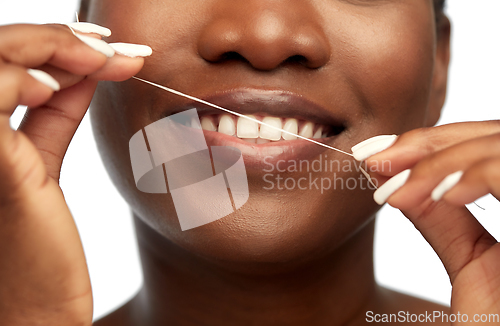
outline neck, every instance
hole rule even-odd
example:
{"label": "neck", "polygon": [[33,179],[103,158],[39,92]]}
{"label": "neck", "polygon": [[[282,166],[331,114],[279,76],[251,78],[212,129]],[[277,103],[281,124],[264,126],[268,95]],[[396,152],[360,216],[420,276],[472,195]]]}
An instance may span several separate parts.
{"label": "neck", "polygon": [[281,273],[253,274],[235,272],[209,262],[186,251],[164,238],[138,218],[134,217],[144,276],[144,285],[137,297],[131,302],[133,309],[132,318],[146,326],[165,325],[236,325],[252,323],[258,325],[276,325],[280,324],[293,325],[354,325],[364,318],[366,307],[373,303],[376,289],[373,271],[373,244],[374,218],[340,247],[320,260],[310,262],[305,266]]}

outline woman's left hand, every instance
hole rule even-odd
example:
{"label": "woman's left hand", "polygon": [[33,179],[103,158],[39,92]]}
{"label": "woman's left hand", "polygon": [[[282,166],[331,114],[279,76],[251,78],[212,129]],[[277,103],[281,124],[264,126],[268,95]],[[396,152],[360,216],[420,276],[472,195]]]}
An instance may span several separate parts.
{"label": "woman's left hand", "polygon": [[467,209],[464,205],[472,202],[480,197],[490,193],[500,200],[500,121],[458,123],[430,128],[416,129],[401,135],[391,147],[368,158],[366,162],[373,178],[383,185],[377,190],[374,196],[381,205],[385,200],[392,206],[401,210],[412,222],[434,249],[442,261],[449,275],[452,285],[451,314],[467,314],[470,323],[483,314],[500,314],[500,246],[497,242]]}

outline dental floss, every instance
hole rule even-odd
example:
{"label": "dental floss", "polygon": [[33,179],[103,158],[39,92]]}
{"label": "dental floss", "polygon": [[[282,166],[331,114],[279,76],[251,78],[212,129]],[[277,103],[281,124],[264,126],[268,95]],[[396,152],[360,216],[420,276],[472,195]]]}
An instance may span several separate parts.
{"label": "dental floss", "polygon": [[[179,91],[174,90],[165,86],[160,85],[150,81],[145,80],[135,76],[131,77],[137,80],[167,91],[174,94],[209,106],[232,114],[237,116],[242,117],[257,123],[285,133],[316,144],[336,151],[347,155],[353,157],[353,155],[339,149],[333,147],[299,135],[274,126],[268,124],[261,121],[230,110],[211,103],[183,93]],[[374,188],[377,189],[379,188],[375,185],[367,171],[360,166],[360,170]],[[473,202],[476,206],[483,210],[486,210],[480,206],[475,202]]]}
{"label": "dental floss", "polygon": [[74,35],[76,36],[76,32],[75,31],[71,26],[67,25],[66,25],[71,31],[73,34]]}
{"label": "dental floss", "polygon": [[[183,93],[167,87],[133,76],[132,78],[151,85],[156,87],[167,91],[174,94],[212,107],[232,114],[252,121],[257,123],[271,128],[285,133],[296,137],[339,152],[349,156],[353,157],[353,155],[344,151],[308,138],[299,135],[285,130],[271,125],[263,122],[259,120],[255,119],[249,117],[211,103],[197,98]],[[360,165],[360,169],[364,175],[375,188],[378,188],[373,182],[368,174]],[[75,10],[76,22],[79,22],[79,17],[77,12]],[[69,26],[68,26],[74,35],[77,33]]]}
{"label": "dental floss", "polygon": [[[211,103],[197,98],[172,89],[134,76],[132,78],[159,88],[167,91],[179,96],[187,98],[212,107],[255,122],[259,124],[267,126],[273,129],[278,130],[285,133],[296,137],[339,152],[347,155],[353,157],[353,155],[344,151],[299,135],[295,134],[260,121],[238,113],[224,108]],[[367,171],[360,166],[360,169],[362,173],[367,179],[372,186],[376,189],[379,188],[375,185]],[[78,11],[75,10],[76,22],[80,22],[79,21]],[[485,211],[485,208],[481,207],[475,202],[473,202],[476,206]],[[69,26],[68,26],[74,35],[77,33]]]}
{"label": "dental floss", "polygon": [[[70,29],[74,36],[75,35],[76,37],[76,33],[74,29],[70,26],[68,25],[70,24],[66,24],[66,26]],[[75,10],[76,22],[79,23],[79,21],[78,12],[76,11]]]}
{"label": "dental floss", "polygon": [[484,210],[486,209],[480,206],[475,202],[473,202],[476,206],[482,210]]}
{"label": "dental floss", "polygon": [[[183,97],[206,105],[246,119],[282,132],[313,143],[344,154],[353,157],[353,155],[344,151],[322,143],[309,138],[304,137],[299,135],[285,130],[271,125],[250,117],[244,115],[222,107],[192,96],[183,93],[175,90],[135,76],[131,77],[137,80],[151,85],[174,94]],[[371,178],[367,172],[360,166],[359,167],[363,174],[368,180],[373,187],[378,188],[373,182]]]}
{"label": "dental floss", "polygon": [[359,167],[362,173],[367,179],[372,186],[376,189],[377,189],[379,188],[375,185],[370,176],[367,172],[368,171],[364,170],[361,166]]}
{"label": "dental floss", "polygon": [[252,118],[219,106],[203,100],[197,98],[183,93],[161,85],[145,80],[134,76],[132,78],[154,86],[175,94],[189,99],[209,106],[226,112],[249,120],[268,127],[285,133],[296,137],[316,144],[339,152],[349,156],[353,157],[353,155],[344,151],[322,143],[299,135],[285,130],[271,125],[263,122],[257,119]]}

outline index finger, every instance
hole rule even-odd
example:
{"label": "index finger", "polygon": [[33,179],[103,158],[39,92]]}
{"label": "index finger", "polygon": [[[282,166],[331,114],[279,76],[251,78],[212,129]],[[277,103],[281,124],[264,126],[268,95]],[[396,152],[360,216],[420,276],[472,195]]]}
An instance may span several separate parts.
{"label": "index finger", "polygon": [[[368,158],[366,163],[371,171],[384,176],[392,176],[402,171],[412,167],[426,156],[452,146],[472,139],[490,135],[500,132],[500,120],[492,120],[490,121],[454,123],[435,127],[416,129],[408,132],[398,137],[397,141],[387,149]],[[383,162],[390,162],[390,164],[383,164]]]}
{"label": "index finger", "polygon": [[[75,36],[68,27],[61,25],[40,25],[18,24],[14,25],[0,26],[0,60],[5,63],[31,68],[38,67],[45,64],[49,64],[78,75],[87,75],[97,70],[105,64],[107,59],[106,55],[94,49]],[[100,40],[94,39],[95,42],[103,42],[99,45],[105,47],[106,43]]]}

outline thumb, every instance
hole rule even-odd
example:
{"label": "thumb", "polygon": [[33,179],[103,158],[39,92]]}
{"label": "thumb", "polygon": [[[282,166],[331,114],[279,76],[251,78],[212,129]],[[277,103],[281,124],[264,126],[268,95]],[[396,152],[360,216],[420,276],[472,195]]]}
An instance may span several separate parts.
{"label": "thumb", "polygon": [[495,239],[477,220],[467,209],[465,206],[455,206],[442,201],[435,202],[430,198],[419,206],[406,210],[402,210],[403,214],[411,221],[433,248],[443,263],[446,269],[452,283],[452,285],[457,275],[464,267],[498,242]]}
{"label": "thumb", "polygon": [[71,140],[86,112],[89,106],[98,82],[94,80],[85,79],[80,82],[55,94],[51,99],[40,107],[32,109],[28,108],[24,117],[18,129],[21,131],[32,141],[39,151],[45,163],[48,175],[57,181],[59,180],[61,165],[65,154]]}

